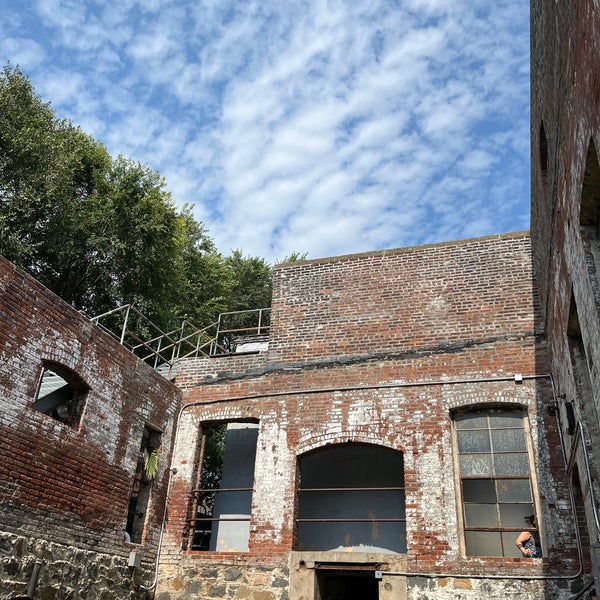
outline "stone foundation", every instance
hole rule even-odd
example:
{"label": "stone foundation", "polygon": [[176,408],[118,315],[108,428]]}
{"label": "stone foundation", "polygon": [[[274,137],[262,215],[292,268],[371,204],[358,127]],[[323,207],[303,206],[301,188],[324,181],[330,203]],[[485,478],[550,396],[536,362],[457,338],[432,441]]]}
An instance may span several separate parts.
{"label": "stone foundation", "polygon": [[180,568],[174,568],[172,572],[166,567],[161,568],[162,575],[157,588],[156,600],[182,600],[192,598],[210,599],[215,598],[231,598],[247,600],[288,600],[289,596],[288,587],[289,574],[287,569],[231,564],[200,565],[195,566],[187,562],[185,572]]}
{"label": "stone foundation", "polygon": [[114,556],[87,551],[71,546],[14,535],[2,533],[0,537],[0,600],[8,600],[18,595],[26,595],[37,555],[42,559],[38,582],[34,594],[34,600],[150,600],[151,594],[139,587],[152,581],[153,575],[153,564],[134,569],[127,566],[128,561],[127,556],[120,555]]}

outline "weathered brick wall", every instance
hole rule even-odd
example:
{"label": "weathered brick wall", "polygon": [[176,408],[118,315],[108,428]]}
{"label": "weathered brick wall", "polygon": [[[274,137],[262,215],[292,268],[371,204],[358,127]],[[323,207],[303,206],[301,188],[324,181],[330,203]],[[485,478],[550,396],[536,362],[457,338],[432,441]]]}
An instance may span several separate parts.
{"label": "weathered brick wall", "polygon": [[[179,375],[185,383],[184,408],[173,463],[175,470],[162,555],[158,593],[160,600],[183,599],[203,585],[200,571],[211,568],[211,582],[221,586],[222,595],[257,600],[297,599],[298,590],[273,585],[284,568],[296,573],[299,564],[290,563],[294,543],[297,463],[298,456],[326,445],[351,441],[383,445],[404,452],[408,555],[383,555],[384,569],[430,574],[434,571],[473,574],[473,579],[412,578],[402,584],[415,598],[435,594],[435,598],[505,598],[517,593],[530,598],[569,598],[570,581],[550,580],[536,582],[485,580],[484,573],[505,574],[511,577],[573,574],[579,568],[559,436],[552,410],[554,403],[544,340],[536,334],[539,312],[532,279],[530,248],[527,234],[519,233],[454,243],[316,261],[280,267],[275,276],[269,351],[255,356],[245,372],[241,356],[228,359],[190,361],[180,365]],[[510,558],[464,557],[461,551],[454,457],[451,440],[451,410],[482,403],[517,405],[527,408],[539,488],[539,499],[546,558],[538,563]],[[249,553],[190,552],[181,550],[194,472],[199,425],[206,421],[258,419],[259,427]],[[247,579],[269,566],[277,576],[251,585],[227,579],[230,569],[242,569]],[[513,380],[516,373],[524,375],[523,384]]]}
{"label": "weathered brick wall", "polygon": [[[5,587],[23,592],[31,570],[32,553],[35,549],[54,548],[47,551],[40,585],[56,591],[61,587],[77,590],[80,572],[97,560],[104,564],[119,564],[126,579],[121,581],[115,569],[116,582],[114,591],[99,590],[86,580],[86,598],[125,598],[127,586],[134,588],[132,574],[127,567],[127,558],[131,549],[139,550],[144,558],[144,573],[149,582],[153,576],[153,564],[163,512],[174,423],[181,396],[180,391],[48,290],[4,260],[0,259],[0,457],[0,504],[3,565],[11,565],[9,573],[0,566],[0,577]],[[80,427],[73,428],[31,408],[44,360],[55,361],[75,371],[90,387]],[[163,432],[158,474],[154,482],[145,543],[140,545],[126,544],[122,541],[143,428],[148,423]],[[59,576],[74,555],[79,563],[77,576]]]}
{"label": "weathered brick wall", "polygon": [[[560,405],[560,413],[566,426],[566,402],[572,403],[590,459],[590,472],[586,466],[579,436],[565,435],[569,457],[574,453],[576,468],[585,499],[587,527],[593,542],[598,538],[597,517],[594,513],[600,497],[600,464],[598,454],[600,443],[598,412],[600,408],[600,302],[597,261],[593,257],[597,243],[581,227],[580,210],[584,194],[589,204],[597,203],[600,193],[597,178],[598,163],[585,167],[591,139],[597,151],[600,146],[600,6],[597,0],[582,0],[578,2],[550,2],[535,0],[531,3],[532,79],[531,111],[532,163],[532,241],[535,267],[540,286],[545,326]],[[578,343],[578,328],[585,352],[585,358],[578,368],[574,360],[575,347]],[[539,133],[545,131],[546,145]]]}
{"label": "weathered brick wall", "polygon": [[302,265],[281,266],[275,273],[269,358],[274,361],[287,362],[361,355],[383,355],[388,352],[435,351],[446,346],[490,342],[499,338],[535,330],[534,315],[530,309],[532,277],[529,256],[529,235],[522,233],[411,248],[368,253],[358,258],[353,256],[310,261]]}

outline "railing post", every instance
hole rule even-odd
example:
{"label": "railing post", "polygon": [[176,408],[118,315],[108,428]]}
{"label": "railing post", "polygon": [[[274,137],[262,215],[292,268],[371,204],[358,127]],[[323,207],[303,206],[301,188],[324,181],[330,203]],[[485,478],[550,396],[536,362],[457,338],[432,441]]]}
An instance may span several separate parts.
{"label": "railing post", "polygon": [[127,305],[127,308],[124,320],[121,337],[120,342],[121,345],[123,345],[127,328],[128,319],[130,311],[130,305]]}

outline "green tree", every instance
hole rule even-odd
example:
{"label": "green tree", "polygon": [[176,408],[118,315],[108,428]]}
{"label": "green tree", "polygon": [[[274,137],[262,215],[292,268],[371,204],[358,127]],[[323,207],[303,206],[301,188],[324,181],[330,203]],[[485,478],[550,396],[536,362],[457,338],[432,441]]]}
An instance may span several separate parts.
{"label": "green tree", "polygon": [[[125,304],[131,304],[164,330],[174,329],[185,319],[200,327],[215,321],[220,313],[269,307],[271,300],[272,267],[261,258],[244,256],[239,249],[226,258],[218,252],[203,225],[195,220],[190,205],[178,211],[166,189],[163,178],[147,166],[122,157],[112,158],[103,145],[67,120],[57,119],[51,107],[37,96],[29,80],[20,70],[7,64],[0,74],[0,253],[26,270],[76,308],[93,317]],[[288,260],[304,258],[295,253]]]}

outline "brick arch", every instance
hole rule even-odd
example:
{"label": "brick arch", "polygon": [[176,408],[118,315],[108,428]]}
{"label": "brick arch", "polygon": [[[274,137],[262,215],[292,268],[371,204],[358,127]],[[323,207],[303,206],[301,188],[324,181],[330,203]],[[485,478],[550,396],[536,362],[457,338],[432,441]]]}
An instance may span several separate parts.
{"label": "brick arch", "polygon": [[242,421],[247,420],[260,422],[261,416],[259,410],[247,410],[248,407],[239,405],[235,406],[225,405],[205,405],[201,404],[189,409],[183,412],[189,411],[193,415],[194,419],[200,422],[205,421],[233,421],[231,420]]}
{"label": "brick arch", "polygon": [[474,403],[472,402],[466,402],[458,403],[449,407],[450,418],[457,413],[461,412],[474,411],[480,409],[498,408],[513,409],[518,409],[527,412],[531,407],[531,403],[521,402],[513,400],[505,400],[491,399],[489,400],[482,400]]}
{"label": "brick arch", "polygon": [[303,440],[299,441],[296,447],[296,452],[297,459],[308,453],[334,444],[357,443],[367,444],[385,447],[394,450],[404,453],[405,450],[387,441],[374,433],[370,433],[346,431],[346,432],[335,432],[317,435],[312,435]]}

